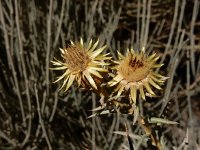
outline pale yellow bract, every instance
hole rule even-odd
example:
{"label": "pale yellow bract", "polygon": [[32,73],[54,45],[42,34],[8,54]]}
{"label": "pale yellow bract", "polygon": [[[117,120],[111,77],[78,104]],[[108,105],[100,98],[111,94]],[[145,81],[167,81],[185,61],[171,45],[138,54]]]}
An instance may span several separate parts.
{"label": "pale yellow bract", "polygon": [[143,50],[139,53],[135,52],[132,48],[131,50],[128,49],[125,56],[118,52],[119,60],[115,61],[116,65],[113,69],[117,71],[113,78],[109,83],[110,86],[116,86],[115,91],[116,93],[117,91],[117,96],[121,96],[124,91],[130,92],[129,93],[129,97],[130,95],[131,102],[136,103],[137,96],[137,92],[138,90],[140,94],[142,98],[142,99],[146,100],[146,96],[155,96],[155,93],[152,88],[153,87],[160,90],[161,89],[160,85],[164,83],[167,78],[155,72],[154,71],[155,68],[159,68],[164,64],[157,64],[156,62],[159,58],[159,56],[156,56],[156,53],[151,54],[153,55],[147,56]]}
{"label": "pale yellow bract", "polygon": [[99,40],[97,40],[93,45],[91,39],[87,47],[84,46],[82,38],[81,38],[79,43],[75,44],[75,43],[71,41],[71,44],[67,47],[69,48],[62,49],[60,48],[61,53],[62,61],[60,61],[56,59],[53,61],[51,61],[55,67],[50,69],[55,70],[63,70],[64,72],[61,76],[57,77],[57,80],[53,82],[57,82],[63,79],[63,81],[62,85],[60,89],[65,88],[65,91],[67,91],[73,83],[75,81],[77,82],[79,86],[86,82],[90,84],[94,89],[98,88],[94,78],[103,78],[100,72],[107,72],[107,70],[104,66],[110,65],[104,61],[110,59],[110,57],[107,57],[108,53],[106,54],[100,54],[105,50],[106,46],[106,45],[97,49],[96,48],[99,42]]}

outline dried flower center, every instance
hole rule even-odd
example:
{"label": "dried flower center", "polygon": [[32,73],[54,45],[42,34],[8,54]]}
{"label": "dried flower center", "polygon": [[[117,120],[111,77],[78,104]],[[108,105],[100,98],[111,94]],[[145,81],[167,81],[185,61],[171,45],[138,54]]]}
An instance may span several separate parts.
{"label": "dried flower center", "polygon": [[90,60],[90,59],[85,49],[84,50],[81,46],[73,45],[74,46],[69,46],[66,50],[65,48],[65,52],[64,56],[63,56],[67,64],[69,69],[73,71],[84,71],[87,67]]}
{"label": "dried flower center", "polygon": [[130,82],[134,82],[139,81],[146,78],[149,73],[150,69],[149,65],[144,57],[144,55],[141,55],[135,56],[132,55],[124,59],[121,63],[119,68],[119,72],[123,77],[126,81]]}

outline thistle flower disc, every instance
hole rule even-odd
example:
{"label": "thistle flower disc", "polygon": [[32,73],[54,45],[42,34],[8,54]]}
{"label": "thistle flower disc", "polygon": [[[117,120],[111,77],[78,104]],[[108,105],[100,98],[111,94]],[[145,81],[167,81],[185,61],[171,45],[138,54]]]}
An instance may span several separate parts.
{"label": "thistle flower disc", "polygon": [[71,40],[71,45],[67,46],[69,47],[65,49],[60,49],[61,53],[62,61],[55,59],[55,61],[51,61],[55,67],[51,69],[56,70],[64,70],[64,72],[61,76],[57,77],[57,80],[53,82],[57,82],[63,79],[63,83],[61,87],[61,89],[65,87],[65,91],[67,91],[74,81],[74,80],[77,81],[78,85],[79,86],[87,82],[88,83],[94,88],[97,89],[97,85],[95,82],[94,78],[103,78],[100,72],[105,72],[108,70],[102,66],[110,65],[104,61],[111,58],[106,56],[109,54],[101,54],[106,47],[106,46],[100,47],[102,48],[96,49],[96,48],[99,42],[100,41],[98,41],[93,44],[92,45],[92,40],[90,41],[88,46],[85,49],[82,38],[79,43],[75,44]]}
{"label": "thistle flower disc", "polygon": [[156,94],[152,91],[152,87],[156,87],[155,88],[160,90],[161,88],[160,86],[167,78],[155,72],[154,71],[155,68],[159,68],[164,64],[157,64],[156,62],[159,58],[155,53],[150,56],[147,56],[143,51],[139,53],[136,53],[132,48],[130,52],[128,48],[126,55],[124,56],[120,53],[118,51],[119,60],[114,62],[117,64],[114,68],[115,71],[116,69],[116,74],[113,78],[109,83],[110,86],[114,86],[117,85],[115,91],[116,93],[117,91],[117,96],[120,96],[124,90],[129,92],[129,97],[130,95],[131,102],[135,103],[136,102],[137,94],[138,89],[142,99],[144,99],[145,101],[146,96],[152,96]]}

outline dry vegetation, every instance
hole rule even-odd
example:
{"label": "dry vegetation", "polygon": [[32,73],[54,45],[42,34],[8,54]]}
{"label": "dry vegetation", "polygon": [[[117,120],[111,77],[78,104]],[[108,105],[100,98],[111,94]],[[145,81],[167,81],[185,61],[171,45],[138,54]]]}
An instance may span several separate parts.
{"label": "dry vegetation", "polygon": [[153,131],[158,132],[158,138],[165,147],[163,149],[200,149],[200,88],[199,84],[200,80],[200,17],[199,8],[200,4],[198,0],[140,0],[136,1],[130,0],[124,0],[120,1],[116,0],[62,0],[56,1],[50,0],[46,1],[32,0],[27,1],[23,0],[0,0],[0,120],[0,149],[4,150],[13,149],[24,149],[28,150],[39,149],[64,149],[96,149],[107,149],[111,150],[116,149],[132,149],[128,142],[127,135],[125,131],[126,124],[134,149],[156,149],[148,141],[148,137],[138,125],[133,125],[133,119],[130,115],[114,113],[99,116],[88,119],[85,119],[92,114],[91,109],[99,106],[99,97],[93,93],[81,89],[77,89],[77,85],[72,86],[68,92],[64,93],[58,90],[58,84],[52,84],[58,73],[48,70],[51,66],[50,61],[55,57],[59,57],[59,47],[66,47],[70,40],[77,41],[81,37],[88,42],[91,38],[100,40],[100,46],[107,44],[107,51],[116,59],[116,50],[120,50],[123,53],[129,46],[139,51],[144,45],[149,53],[154,51],[161,55],[160,63],[166,64],[159,70],[163,75],[170,77],[167,81],[162,91],[157,93],[160,97],[152,98],[148,98],[142,105],[140,102],[140,113],[147,117],[165,117],[170,120],[179,122],[179,125],[164,125],[160,126],[155,124],[150,125]]}

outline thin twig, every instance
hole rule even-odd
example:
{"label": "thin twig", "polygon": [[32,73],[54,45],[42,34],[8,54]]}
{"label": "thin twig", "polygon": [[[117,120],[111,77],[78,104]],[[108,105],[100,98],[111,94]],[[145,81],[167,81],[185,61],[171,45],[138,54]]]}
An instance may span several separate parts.
{"label": "thin twig", "polygon": [[[96,148],[95,144],[96,146],[95,141],[95,134],[96,136],[95,131],[95,125],[96,127],[95,122],[95,117],[93,117],[92,120],[92,150],[95,150]],[[95,108],[96,108],[96,97],[94,93],[92,93],[92,107]],[[96,112],[91,113],[93,114]]]}
{"label": "thin twig", "polygon": [[55,99],[53,108],[49,121],[52,122],[53,120],[53,118],[55,114],[57,106],[58,100],[58,93],[56,91],[55,95]]}
{"label": "thin twig", "polygon": [[199,6],[199,0],[195,0],[194,2],[194,6],[193,10],[191,23],[190,34],[190,41],[191,49],[190,53],[191,57],[190,56],[191,60],[191,68],[193,76],[195,76],[196,67],[195,63],[196,65],[195,60],[195,54],[193,50],[194,49],[195,41],[195,37],[194,30],[195,24],[197,17],[199,10],[198,12]]}
{"label": "thin twig", "polygon": [[[186,65],[187,63],[186,75],[187,83],[186,81],[187,96],[188,109],[189,117],[189,121],[191,124],[190,123],[192,131],[194,131],[193,126],[194,126],[194,122],[192,110],[191,100],[191,96],[190,89],[189,91],[191,81],[189,80],[191,80],[190,75],[191,77],[190,70],[190,62],[191,61],[187,60]],[[187,56],[188,58],[192,56],[188,56],[190,55],[190,51],[188,49],[187,54]]]}
{"label": "thin twig", "polygon": [[161,60],[161,63],[163,63],[166,57],[168,51],[171,44],[175,28],[177,20],[179,5],[179,0],[176,0],[175,3],[175,10],[173,19],[172,24],[170,30],[171,28],[170,33],[167,44],[165,48],[165,50],[163,56]]}
{"label": "thin twig", "polygon": [[37,109],[39,118],[39,122],[41,126],[43,133],[44,136],[48,146],[49,150],[52,150],[51,144],[48,137],[45,127],[44,122],[42,118],[40,106],[38,95],[38,92],[36,84],[34,84],[35,95],[36,97]]}
{"label": "thin twig", "polygon": [[[110,144],[109,150],[113,150],[115,142],[116,142],[117,134],[113,134],[115,135],[111,134],[114,136],[112,136],[112,140]],[[117,113],[115,127],[115,131],[119,130],[119,121],[120,115],[121,114]]]}
{"label": "thin twig", "polygon": [[53,48],[55,48],[57,44],[59,36],[60,36],[61,29],[64,15],[65,5],[66,0],[63,0],[62,2],[62,6],[60,16],[60,18],[58,22],[58,26],[55,38],[53,45]]}
{"label": "thin twig", "polygon": [[23,74],[25,82],[25,89],[27,101],[28,107],[28,111],[29,111],[27,116],[26,116],[28,119],[28,126],[25,139],[24,140],[22,144],[22,146],[25,145],[28,140],[30,136],[31,128],[31,114],[30,116],[31,110],[31,102],[30,97],[29,88],[28,84],[29,85],[28,81],[26,68],[24,58],[23,44],[22,43],[21,34],[19,22],[18,5],[18,4],[17,0],[14,1],[15,7],[15,20],[17,28],[17,32],[19,44],[20,54],[23,71]]}
{"label": "thin twig", "polygon": [[2,9],[3,11],[1,0],[0,2],[0,12],[1,22],[3,27],[4,39],[5,43],[6,51],[8,62],[8,64],[9,66],[12,71],[12,75],[14,79],[14,81],[16,88],[15,86],[17,96],[19,101],[20,109],[21,111],[23,124],[26,126],[25,116],[23,102],[22,104],[22,99],[20,93],[19,83],[17,77],[17,76],[14,65],[13,60],[11,56],[11,54],[8,35],[8,31],[6,30],[6,26],[3,13]]}
{"label": "thin twig", "polygon": [[[47,19],[47,42],[46,57],[46,69],[45,67],[46,71],[46,86],[47,98],[49,95],[49,64],[50,56],[51,40],[51,32],[52,34],[51,29],[51,24],[52,14],[53,4],[53,0],[50,0],[49,13],[49,15]],[[46,98],[45,99],[46,101]],[[43,113],[43,110],[42,111]]]}
{"label": "thin twig", "polygon": [[14,140],[10,138],[4,133],[0,130],[0,137],[4,139],[14,147],[18,146],[17,145],[17,144]]}
{"label": "thin twig", "polygon": [[146,21],[146,25],[144,35],[143,43],[142,47],[147,47],[147,39],[149,36],[148,37],[149,29],[150,20],[151,10],[151,6],[152,0],[148,0],[147,12],[146,19],[147,17]]}

